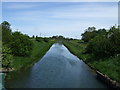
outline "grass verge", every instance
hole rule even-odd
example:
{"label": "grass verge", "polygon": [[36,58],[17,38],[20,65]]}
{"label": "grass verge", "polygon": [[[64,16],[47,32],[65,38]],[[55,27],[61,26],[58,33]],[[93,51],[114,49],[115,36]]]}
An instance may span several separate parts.
{"label": "grass verge", "polygon": [[16,70],[14,71],[21,69],[25,69],[31,66],[36,62],[40,60],[45,54],[47,52],[54,42],[46,42],[48,43],[41,41],[43,42],[32,41],[34,42],[34,46],[30,57],[22,57],[14,56],[13,58],[12,67]]}
{"label": "grass verge", "polygon": [[89,54],[84,54],[85,49],[87,45],[88,44],[82,43],[77,42],[79,41],[71,41],[67,42],[63,42],[64,45],[68,48],[70,52],[77,56],[78,58],[83,59],[81,60],[88,62],[86,63],[93,65],[91,66],[98,70],[104,74],[105,74],[111,78],[112,79],[120,83],[120,67],[119,69],[120,63],[120,56],[107,58],[105,59],[98,60]]}

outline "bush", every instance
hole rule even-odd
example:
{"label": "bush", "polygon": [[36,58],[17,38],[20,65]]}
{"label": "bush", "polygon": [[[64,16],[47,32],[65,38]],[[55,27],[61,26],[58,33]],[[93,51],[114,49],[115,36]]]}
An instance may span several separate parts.
{"label": "bush", "polygon": [[3,44],[2,51],[2,56],[1,54],[2,60],[2,67],[7,68],[11,68],[13,59],[13,57],[11,53],[12,52],[11,49],[4,45]]}
{"label": "bush", "polygon": [[27,35],[24,35],[19,32],[14,32],[12,35],[12,40],[13,40],[11,44],[11,48],[13,55],[18,56],[29,56],[31,53],[33,45],[33,43],[29,38]]}
{"label": "bush", "polygon": [[110,41],[113,47],[112,47],[114,50],[114,54],[120,54],[120,29],[115,27],[114,25],[111,29],[110,27],[110,32],[109,30],[108,35],[110,39]]}
{"label": "bush", "polygon": [[36,35],[36,41],[41,42],[42,40],[42,38],[41,37],[37,37]]}
{"label": "bush", "polygon": [[44,38],[44,42],[48,42],[50,41],[46,38]]}
{"label": "bush", "polygon": [[104,58],[104,57],[108,57],[113,55],[113,51],[114,51],[112,47],[113,47],[111,44],[110,40],[105,36],[101,35],[99,35],[97,36],[89,42],[88,47],[87,45],[86,51],[89,53],[91,53],[97,57]]}

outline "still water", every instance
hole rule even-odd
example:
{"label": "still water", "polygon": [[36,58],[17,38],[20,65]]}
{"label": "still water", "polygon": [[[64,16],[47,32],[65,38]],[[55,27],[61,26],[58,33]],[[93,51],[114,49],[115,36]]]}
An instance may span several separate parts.
{"label": "still water", "polygon": [[68,49],[62,44],[57,43],[53,45],[52,46],[50,49],[44,56],[41,60],[36,63],[29,69],[24,72],[20,71],[22,72],[20,74],[16,74],[14,78],[11,79],[6,82],[6,87],[13,88],[107,88],[107,86],[99,81],[96,77],[96,75],[83,61],[78,59],[77,57],[70,53]]}

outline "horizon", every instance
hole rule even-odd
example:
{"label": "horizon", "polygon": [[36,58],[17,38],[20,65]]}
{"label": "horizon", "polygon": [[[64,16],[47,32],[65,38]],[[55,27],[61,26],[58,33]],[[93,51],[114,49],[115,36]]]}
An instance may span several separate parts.
{"label": "horizon", "polygon": [[12,31],[19,31],[30,36],[36,35],[44,37],[49,37],[59,35],[63,35],[61,36],[77,39],[75,38],[79,39],[81,38],[81,34],[89,27],[93,27],[92,26],[96,27],[96,29],[103,28],[109,29],[112,26],[116,24],[118,24],[118,3],[116,2],[73,2],[3,2],[2,5],[2,21],[8,21],[11,25]]}

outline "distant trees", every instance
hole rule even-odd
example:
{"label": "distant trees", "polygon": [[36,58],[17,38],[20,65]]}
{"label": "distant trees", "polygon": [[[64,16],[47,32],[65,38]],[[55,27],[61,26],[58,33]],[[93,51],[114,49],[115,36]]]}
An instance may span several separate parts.
{"label": "distant trees", "polygon": [[36,41],[41,42],[42,41],[42,37],[40,37],[36,36],[35,40],[36,38]]}
{"label": "distant trees", "polygon": [[108,30],[104,29],[94,30],[96,29],[89,29],[82,34],[82,39],[84,42],[88,42],[87,48],[86,49],[86,53],[88,53],[92,54],[97,57],[102,58],[113,56],[118,55],[116,54],[120,54],[120,29],[117,27],[114,26],[112,27]]}
{"label": "distant trees", "polygon": [[47,43],[48,41],[49,43],[49,38],[45,37],[40,37],[36,36],[35,40],[38,42],[42,42],[42,41]]}
{"label": "distant trees", "polygon": [[32,37],[33,38],[35,38],[34,34]]}
{"label": "distant trees", "polygon": [[44,42],[49,42],[49,39],[47,38],[43,38]]}
{"label": "distant trees", "polygon": [[52,39],[59,40],[65,40],[66,38],[64,36],[60,35],[59,36],[57,35],[58,36],[53,36]]}

